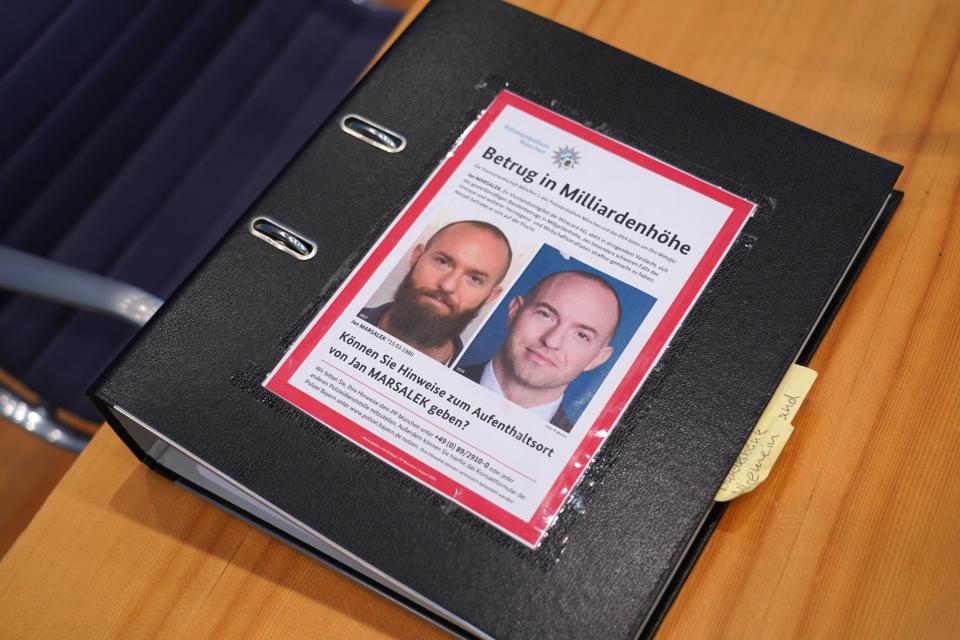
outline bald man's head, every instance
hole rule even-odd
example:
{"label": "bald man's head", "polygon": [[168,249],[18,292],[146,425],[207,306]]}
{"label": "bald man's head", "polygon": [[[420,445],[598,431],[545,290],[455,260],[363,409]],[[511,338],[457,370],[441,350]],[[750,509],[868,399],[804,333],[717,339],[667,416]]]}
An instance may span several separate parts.
{"label": "bald man's head", "polygon": [[583,372],[594,369],[608,360],[613,351],[609,344],[617,329],[621,314],[620,301],[614,289],[603,278],[584,271],[565,271],[548,275],[532,287],[525,296],[518,296],[511,301],[508,313],[509,328],[507,337],[495,360],[507,378],[505,386],[517,385],[530,390],[539,390],[559,398],[567,386]]}
{"label": "bald man's head", "polygon": [[389,315],[389,324],[395,336],[416,347],[438,347],[456,339],[479,312],[482,307],[502,292],[501,283],[512,261],[512,250],[506,236],[495,226],[482,221],[461,221],[446,225],[433,234],[426,242],[415,247],[411,255],[409,271],[397,290]]}

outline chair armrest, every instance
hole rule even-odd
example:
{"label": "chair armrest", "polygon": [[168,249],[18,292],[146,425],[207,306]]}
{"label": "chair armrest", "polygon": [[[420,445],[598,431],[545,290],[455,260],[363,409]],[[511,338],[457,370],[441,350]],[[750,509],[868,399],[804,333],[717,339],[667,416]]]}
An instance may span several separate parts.
{"label": "chair armrest", "polygon": [[6,247],[0,247],[0,289],[6,289],[22,294],[44,299],[85,310],[114,316],[140,326],[146,323],[164,301],[136,287],[27,253]]}

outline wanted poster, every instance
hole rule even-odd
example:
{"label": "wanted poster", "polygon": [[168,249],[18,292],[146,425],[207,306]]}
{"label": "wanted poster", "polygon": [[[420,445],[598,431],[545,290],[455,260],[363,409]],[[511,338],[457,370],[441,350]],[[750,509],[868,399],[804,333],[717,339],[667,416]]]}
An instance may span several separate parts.
{"label": "wanted poster", "polygon": [[505,90],[491,103],[312,322],[264,382],[265,387],[362,448],[531,547],[536,546],[570,492],[650,372],[754,209],[754,204]]}

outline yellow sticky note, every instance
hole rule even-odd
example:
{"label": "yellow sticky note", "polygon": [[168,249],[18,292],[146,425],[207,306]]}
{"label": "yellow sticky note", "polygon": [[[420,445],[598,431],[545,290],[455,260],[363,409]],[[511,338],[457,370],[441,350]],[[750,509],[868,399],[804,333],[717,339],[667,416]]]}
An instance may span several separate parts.
{"label": "yellow sticky note", "polygon": [[762,424],[768,419],[774,418],[789,425],[805,399],[817,376],[817,371],[795,364],[790,367],[774,394],[757,424]]}
{"label": "yellow sticky note", "polygon": [[753,489],[765,480],[793,430],[791,422],[804,400],[817,376],[816,371],[797,365],[792,364],[733,465],[715,499],[719,501],[727,501]]}
{"label": "yellow sticky note", "polygon": [[776,419],[768,419],[765,423],[756,427],[741,452],[715,498],[718,501],[727,501],[752,490],[765,480],[793,431],[792,425]]}

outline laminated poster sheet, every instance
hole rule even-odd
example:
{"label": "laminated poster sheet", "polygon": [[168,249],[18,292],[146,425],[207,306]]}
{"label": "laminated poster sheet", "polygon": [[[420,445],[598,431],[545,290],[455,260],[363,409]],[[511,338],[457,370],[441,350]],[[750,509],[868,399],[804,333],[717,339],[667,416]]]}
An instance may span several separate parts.
{"label": "laminated poster sheet", "polygon": [[357,445],[527,545],[536,546],[585,469],[653,367],[753,211],[754,204],[505,90],[495,98],[319,313],[265,381],[265,387]]}

